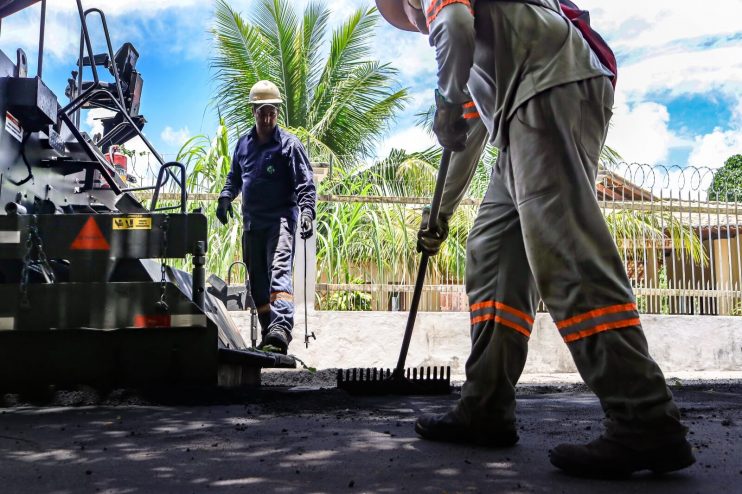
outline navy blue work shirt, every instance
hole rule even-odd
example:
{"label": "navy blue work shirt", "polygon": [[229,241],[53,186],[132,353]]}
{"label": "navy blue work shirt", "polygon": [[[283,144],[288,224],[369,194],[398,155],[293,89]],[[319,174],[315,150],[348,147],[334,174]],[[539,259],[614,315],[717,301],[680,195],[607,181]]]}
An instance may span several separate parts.
{"label": "navy blue work shirt", "polygon": [[274,223],[284,217],[290,222],[292,230],[296,225],[299,211],[308,211],[314,220],[315,214],[316,191],[313,179],[313,172],[305,148],[296,136],[282,129],[277,125],[271,138],[264,144],[260,143],[255,126],[238,140],[233,156],[230,170],[220,196],[233,200],[241,190],[242,196],[242,212],[244,225],[246,230],[264,227]]}

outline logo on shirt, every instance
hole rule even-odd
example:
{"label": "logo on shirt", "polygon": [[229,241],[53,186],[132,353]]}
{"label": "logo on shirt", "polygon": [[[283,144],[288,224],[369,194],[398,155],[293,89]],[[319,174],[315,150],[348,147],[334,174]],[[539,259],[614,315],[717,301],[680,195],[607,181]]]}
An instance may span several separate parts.
{"label": "logo on shirt", "polygon": [[266,169],[267,173],[272,175],[275,171],[275,167],[271,164],[269,165],[268,165]]}

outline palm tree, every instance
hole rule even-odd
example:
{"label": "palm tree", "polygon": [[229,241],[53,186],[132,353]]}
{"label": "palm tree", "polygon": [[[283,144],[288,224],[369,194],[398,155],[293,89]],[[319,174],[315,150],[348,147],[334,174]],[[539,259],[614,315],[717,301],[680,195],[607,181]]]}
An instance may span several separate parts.
{"label": "palm tree", "polygon": [[[338,157],[370,155],[396,112],[402,108],[407,95],[406,89],[396,87],[394,81],[398,71],[371,58],[372,52],[373,30],[378,18],[375,8],[358,9],[330,34],[328,26],[330,11],[320,3],[311,0],[301,16],[288,0],[261,0],[254,8],[247,21],[224,0],[217,0],[213,30],[215,53],[211,62],[217,84],[214,100],[234,137],[245,132],[251,124],[252,118],[248,101],[250,87],[259,80],[266,79],[277,84],[283,95],[284,103],[279,123],[290,129],[309,145],[310,154],[315,158],[320,154]],[[329,53],[322,53],[324,47],[329,47]]]}
{"label": "palm tree", "polygon": [[[188,192],[219,193],[230,167],[230,141],[247,131],[253,122],[248,101],[250,87],[259,80],[271,80],[279,86],[285,102],[279,122],[306,142],[313,160],[363,155],[371,152],[396,112],[402,108],[407,96],[407,90],[395,87],[396,70],[371,58],[374,26],[379,17],[374,8],[359,9],[331,32],[328,26],[330,11],[320,3],[311,1],[301,16],[288,0],[260,0],[246,20],[224,0],[217,0],[213,27],[214,53],[211,63],[217,88],[213,100],[220,114],[220,125],[213,138],[202,135],[190,139],[180,150],[178,158],[188,166]],[[230,263],[240,257],[241,224],[236,220],[226,227],[210,220],[207,271],[223,274]],[[213,203],[204,203],[205,212],[213,219]]]}
{"label": "palm tree", "polygon": [[[183,163],[188,168],[187,189],[191,195],[200,193],[215,194],[221,191],[231,164],[228,131],[222,117],[213,138],[203,135],[194,136],[184,143],[179,152],[176,160]],[[227,226],[223,226],[215,220],[216,201],[203,201],[196,199],[209,220],[208,241],[209,254],[206,259],[206,271],[226,277],[227,271],[232,262],[241,258],[241,250],[242,222],[238,220],[230,222]],[[235,205],[235,214],[239,217],[239,205]]]}

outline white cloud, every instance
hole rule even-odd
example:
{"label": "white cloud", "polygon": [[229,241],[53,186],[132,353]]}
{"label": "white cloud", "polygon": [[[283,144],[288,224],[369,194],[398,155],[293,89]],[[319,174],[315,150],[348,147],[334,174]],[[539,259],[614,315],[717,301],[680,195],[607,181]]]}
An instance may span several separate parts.
{"label": "white cloud", "polygon": [[[83,9],[95,7],[100,9],[107,15],[117,15],[135,12],[145,14],[150,14],[173,8],[180,9],[186,9],[193,6],[197,6],[203,3],[201,0],[129,0],[125,1],[117,0],[99,0],[93,1],[83,0]],[[75,1],[65,0],[48,0],[47,11],[56,10],[77,13],[77,7]]]}
{"label": "white cloud", "polygon": [[134,156],[129,159],[129,173],[137,177],[139,184],[154,183],[160,165],[157,159],[150,151],[142,139],[137,136],[125,143],[124,146],[127,150],[134,152]]}
{"label": "white cloud", "polygon": [[682,94],[705,93],[716,90],[731,95],[739,95],[742,88],[742,45],[705,50],[689,51],[667,55],[651,56],[626,66],[619,66],[618,91],[633,99],[640,99],[653,92],[665,91],[672,96],[677,96]]}
{"label": "white cloud", "polygon": [[437,144],[436,139],[423,129],[419,127],[410,127],[394,134],[379,144],[377,148],[377,157],[386,157],[392,149],[401,149],[410,152],[422,151],[431,147]]}
{"label": "white cloud", "polygon": [[163,141],[168,144],[179,146],[183,144],[187,140],[191,137],[188,127],[181,128],[175,131],[171,126],[166,126],[162,132],[160,136]]}
{"label": "white cloud", "polygon": [[[100,0],[96,2],[83,1],[83,8],[97,7],[103,10],[115,51],[124,41],[130,41],[143,53],[156,50],[191,58],[206,56],[210,47],[207,34],[212,19],[213,3],[198,0]],[[50,0],[47,7],[45,53],[48,62],[61,61],[68,64],[76,59],[79,50],[80,22],[75,2],[67,0]],[[39,25],[40,7],[33,6],[3,20],[2,44],[6,51],[10,48],[22,47],[29,55],[30,65],[35,66],[36,54],[38,49],[37,36]],[[94,53],[103,53],[106,47],[102,32],[100,17],[94,13],[86,17]]]}
{"label": "white cloud", "polygon": [[[398,31],[384,23],[377,32],[375,56],[380,57],[383,61],[391,63],[397,69],[403,78],[427,77],[433,84],[437,67],[434,49],[429,45],[427,37],[416,33]],[[435,86],[431,83],[431,91]]]}
{"label": "white cloud", "polygon": [[738,101],[742,92],[742,44],[729,35],[741,33],[738,19],[742,16],[742,3],[737,0],[719,0],[701,15],[689,5],[681,7],[673,0],[606,2],[583,0],[579,5],[591,11],[592,25],[606,36],[619,57],[619,73],[615,112],[607,142],[623,155],[626,160],[654,164],[665,162],[670,150],[675,147],[693,148],[688,164],[698,166],[716,166],[740,145],[740,118],[708,134],[681,138],[669,130],[670,125],[692,129],[693,121],[673,122],[666,106],[656,101],[658,95],[665,101],[680,97],[697,96]]}
{"label": "white cloud", "polygon": [[742,15],[742,3],[738,0],[718,0],[704,4],[699,8],[700,4],[687,3],[674,0],[623,0],[619,2],[607,2],[603,0],[580,0],[580,7],[590,11],[592,25],[607,38],[614,47],[620,49],[646,47],[663,44],[675,40],[709,36],[714,36],[739,32]]}
{"label": "white cloud", "polygon": [[622,158],[627,162],[648,163],[657,163],[666,159],[671,144],[674,140],[672,133],[668,130],[669,114],[665,106],[651,102],[647,102],[631,105],[624,101],[617,101],[607,136],[606,143],[621,154]]}
{"label": "white cloud", "polygon": [[88,111],[85,117],[85,122],[88,127],[89,134],[92,138],[97,134],[103,134],[103,124],[101,123],[101,119],[110,117],[116,114],[114,112],[109,110],[103,109],[93,109]]}
{"label": "white cloud", "polygon": [[713,168],[718,168],[722,166],[727,158],[735,154],[742,154],[742,99],[739,99],[734,111],[730,127],[726,130],[719,128],[714,129],[711,133],[701,136],[696,136],[693,149],[689,158],[689,164],[697,166],[707,166]]}
{"label": "white cloud", "polygon": [[727,158],[733,155],[742,153],[742,129],[738,128],[725,131],[719,128],[710,133],[702,136],[695,137],[695,145],[689,159],[689,164],[697,166],[707,166],[713,168],[718,168],[722,166]]}

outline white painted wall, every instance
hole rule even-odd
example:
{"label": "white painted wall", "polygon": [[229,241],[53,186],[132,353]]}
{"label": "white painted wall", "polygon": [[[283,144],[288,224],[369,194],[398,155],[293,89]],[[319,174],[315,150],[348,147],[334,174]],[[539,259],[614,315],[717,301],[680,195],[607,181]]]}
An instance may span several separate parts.
{"label": "white painted wall", "polygon": [[[407,318],[406,312],[353,312],[309,311],[309,331],[315,333],[317,340],[311,340],[308,349],[304,344],[304,326],[303,307],[297,306],[296,322],[290,352],[317,369],[336,368],[373,367],[393,368],[396,364]],[[742,371],[742,317],[710,316],[675,316],[643,315],[642,320],[649,344],[650,352],[665,373],[693,371]],[[451,365],[453,378],[463,379],[465,362],[470,348],[468,313],[419,313],[405,367]],[[572,359],[555,326],[547,314],[538,314],[529,345],[529,355],[524,372],[534,374],[576,372]],[[231,312],[236,324],[245,331],[249,328],[249,317],[246,313]]]}

